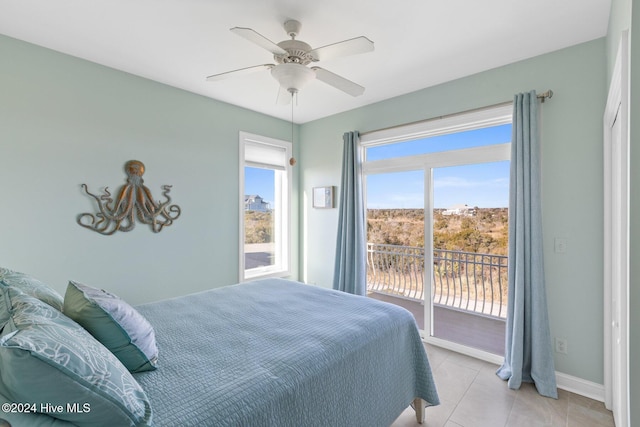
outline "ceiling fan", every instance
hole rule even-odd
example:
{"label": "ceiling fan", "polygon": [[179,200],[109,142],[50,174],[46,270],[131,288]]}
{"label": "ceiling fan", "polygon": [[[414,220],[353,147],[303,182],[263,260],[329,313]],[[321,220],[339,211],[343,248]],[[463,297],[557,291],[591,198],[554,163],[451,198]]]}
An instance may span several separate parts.
{"label": "ceiling fan", "polygon": [[228,77],[246,74],[267,69],[271,70],[271,74],[280,83],[279,103],[288,103],[293,96],[306,84],[313,79],[317,79],[346,93],[353,96],[363,95],[365,88],[347,79],[320,67],[307,65],[312,63],[337,57],[368,52],[374,49],[374,42],[363,36],[357,37],[314,49],[309,44],[295,39],[301,30],[301,23],[295,20],[289,20],[284,23],[284,29],[291,38],[276,44],[257,32],[250,28],[234,27],[230,31],[254,43],[272,53],[276,64],[263,64],[207,76],[207,81],[215,81],[224,79]]}

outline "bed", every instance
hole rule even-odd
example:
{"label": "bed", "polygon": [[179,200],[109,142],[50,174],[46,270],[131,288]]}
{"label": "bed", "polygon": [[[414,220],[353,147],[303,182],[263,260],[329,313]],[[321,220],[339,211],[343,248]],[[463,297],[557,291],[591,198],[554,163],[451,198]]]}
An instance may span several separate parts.
{"label": "bed", "polygon": [[[159,352],[157,369],[131,374],[148,398],[152,415],[147,419],[148,425],[161,426],[388,426],[413,402],[418,422],[424,421],[424,407],[439,403],[428,359],[412,315],[403,308],[379,301],[282,279],[264,279],[137,306],[136,310],[153,326]],[[56,421],[53,426],[77,425]],[[0,414],[11,422],[10,414]]]}

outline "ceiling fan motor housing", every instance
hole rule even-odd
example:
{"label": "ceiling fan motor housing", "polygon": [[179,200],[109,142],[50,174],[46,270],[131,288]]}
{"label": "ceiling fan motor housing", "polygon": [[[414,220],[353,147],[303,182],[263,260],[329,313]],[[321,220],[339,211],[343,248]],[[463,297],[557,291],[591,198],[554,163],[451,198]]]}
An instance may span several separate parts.
{"label": "ceiling fan motor housing", "polygon": [[287,63],[297,63],[303,65],[307,65],[312,62],[313,59],[309,53],[312,49],[310,45],[304,42],[292,39],[283,41],[277,44],[278,46],[287,51],[287,55],[274,55],[274,58],[278,64]]}

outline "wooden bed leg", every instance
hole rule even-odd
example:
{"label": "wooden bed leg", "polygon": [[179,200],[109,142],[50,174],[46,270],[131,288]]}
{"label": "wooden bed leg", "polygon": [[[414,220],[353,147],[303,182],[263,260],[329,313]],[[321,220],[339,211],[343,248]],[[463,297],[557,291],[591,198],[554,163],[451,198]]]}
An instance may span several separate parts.
{"label": "wooden bed leg", "polygon": [[419,424],[423,424],[425,420],[425,407],[426,403],[423,399],[419,398],[415,398],[413,402],[414,409],[416,414],[416,419]]}

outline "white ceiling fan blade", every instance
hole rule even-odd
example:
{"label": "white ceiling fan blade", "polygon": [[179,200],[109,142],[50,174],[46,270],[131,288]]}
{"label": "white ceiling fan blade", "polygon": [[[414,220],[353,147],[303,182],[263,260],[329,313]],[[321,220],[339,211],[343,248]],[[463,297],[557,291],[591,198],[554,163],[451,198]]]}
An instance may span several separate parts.
{"label": "white ceiling fan blade", "polygon": [[311,68],[316,74],[316,78],[350,95],[354,96],[361,96],[364,92],[365,88],[351,81],[336,74],[319,67],[313,67]]}
{"label": "white ceiling fan blade", "polygon": [[374,50],[374,43],[366,37],[362,36],[317,48],[309,52],[314,61],[323,61],[332,58],[369,52]]}
{"label": "white ceiling fan blade", "polygon": [[212,75],[206,78],[207,81],[216,81],[224,79],[229,77],[243,75],[248,74],[259,71],[273,68],[276,64],[263,64],[261,65],[253,66],[221,73]]}
{"label": "white ceiling fan blade", "polygon": [[275,55],[285,55],[288,53],[279,46],[270,40],[253,30],[254,29],[239,27],[235,27],[230,29],[230,31],[250,41],[267,50]]}

